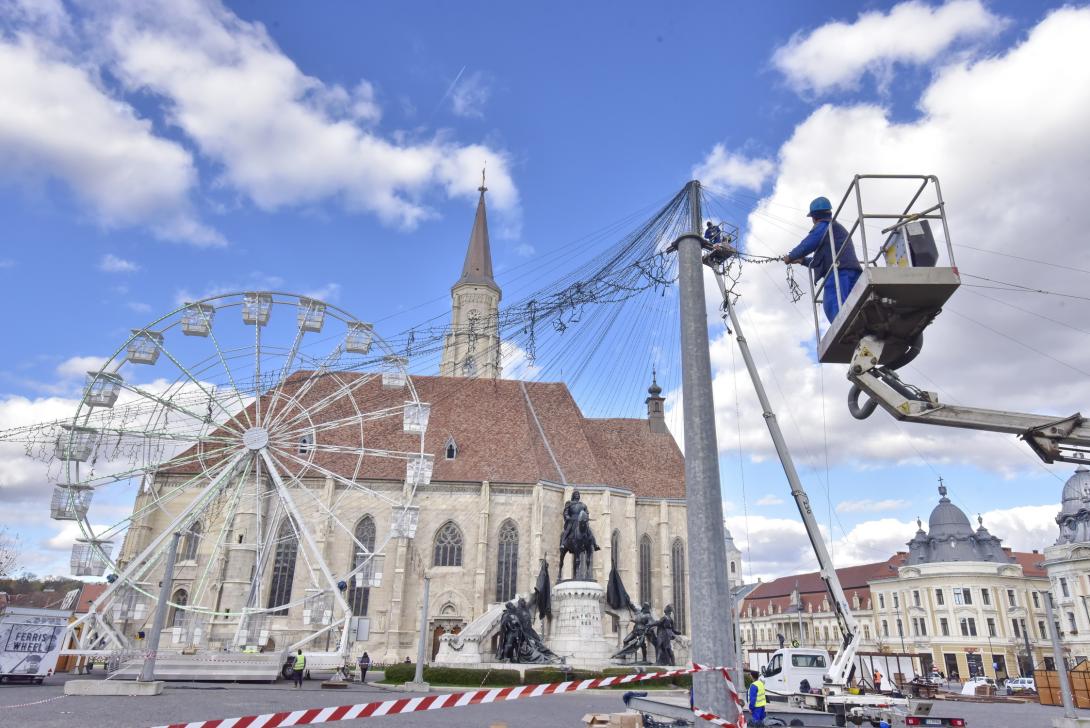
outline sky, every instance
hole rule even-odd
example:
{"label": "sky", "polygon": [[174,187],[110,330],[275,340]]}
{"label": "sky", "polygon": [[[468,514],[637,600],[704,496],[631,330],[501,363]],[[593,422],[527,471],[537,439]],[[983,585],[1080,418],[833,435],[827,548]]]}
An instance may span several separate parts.
{"label": "sky", "polygon": [[[903,375],[956,403],[1067,416],[1090,403],[1085,286],[1090,270],[1079,244],[1090,224],[1085,170],[1090,167],[1090,6],[1041,2],[691,3],[667,9],[656,3],[398,3],[0,0],[0,282],[10,301],[0,368],[0,428],[59,418],[75,411],[84,372],[110,354],[128,334],[184,302],[220,292],[268,288],[314,295],[397,332],[448,309],[447,290],[459,273],[484,166],[496,276],[501,286],[589,234],[663,202],[695,176],[721,201],[710,213],[740,227],[747,250],[768,256],[788,251],[808,231],[803,214],[814,195],[839,198],[857,172],[927,173],[941,178],[959,270],[972,275],[928,332],[924,353]],[[744,273],[740,308],[774,403],[840,565],[885,559],[907,541],[935,504],[941,475],[955,503],[1015,549],[1042,549],[1054,540],[1060,490],[1072,466],[1044,466],[1015,437],[895,424],[880,413],[863,423],[847,415],[843,370],[814,363],[811,308],[788,300],[782,267],[750,266]],[[725,516],[754,580],[814,567],[812,556],[733,343],[713,316],[710,330]],[[36,573],[63,573],[74,531],[48,519],[49,473],[10,445],[0,445],[0,501],[9,515],[0,519],[21,540],[23,567]],[[671,426],[679,433],[678,391],[667,389]],[[618,406],[617,417],[640,413],[644,394]]]}

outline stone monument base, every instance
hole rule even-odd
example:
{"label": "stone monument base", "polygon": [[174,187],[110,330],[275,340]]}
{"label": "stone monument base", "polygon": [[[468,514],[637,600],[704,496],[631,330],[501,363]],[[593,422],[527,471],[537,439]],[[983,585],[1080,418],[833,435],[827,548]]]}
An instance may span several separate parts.
{"label": "stone monument base", "polygon": [[600,669],[613,666],[609,658],[619,649],[616,642],[605,637],[603,631],[603,604],[605,596],[605,588],[595,582],[571,580],[558,583],[553,589],[553,623],[546,643],[553,652],[574,668],[589,669]]}

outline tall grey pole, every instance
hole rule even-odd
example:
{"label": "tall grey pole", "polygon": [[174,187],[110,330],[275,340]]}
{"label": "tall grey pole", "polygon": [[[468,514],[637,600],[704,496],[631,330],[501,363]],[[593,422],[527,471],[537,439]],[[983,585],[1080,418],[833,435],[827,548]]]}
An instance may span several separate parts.
{"label": "tall grey pole", "polygon": [[175,531],[172,535],[170,544],[166,557],[165,569],[160,586],[160,591],[152,627],[147,646],[147,652],[139,681],[155,681],[155,665],[161,632],[164,627],[173,581],[173,574],[178,544],[181,536],[181,532]]}
{"label": "tall grey pole", "polygon": [[[678,256],[686,487],[692,658],[694,662],[712,666],[726,666],[730,663],[734,615],[732,610],[723,610],[729,599],[727,579],[725,541],[710,360],[707,313],[704,291],[704,266],[701,259],[702,241],[700,230],[702,223],[699,182],[691,181],[688,186],[691,217],[690,232],[676,242]],[[692,675],[695,706],[731,721],[736,719],[738,707],[729,697],[722,676],[715,672],[703,672]]]}
{"label": "tall grey pole", "polygon": [[[1029,667],[1030,677],[1034,671],[1035,668],[1031,645],[1026,623],[1023,618],[1021,621],[1022,630]],[[1022,671],[1020,668],[1020,674]]]}
{"label": "tall grey pole", "polygon": [[418,685],[423,685],[423,670],[425,658],[427,630],[428,628],[428,609],[430,580],[430,576],[424,576],[423,596],[422,600],[420,620],[420,632],[418,648],[417,661],[415,670],[414,683]]}
{"label": "tall grey pole", "polygon": [[1069,677],[1066,665],[1064,661],[1056,621],[1054,617],[1052,593],[1049,589],[1045,594],[1046,615],[1056,669],[1058,673],[1061,691],[1061,696],[1064,709],[1064,718],[1075,718],[1076,716]]}

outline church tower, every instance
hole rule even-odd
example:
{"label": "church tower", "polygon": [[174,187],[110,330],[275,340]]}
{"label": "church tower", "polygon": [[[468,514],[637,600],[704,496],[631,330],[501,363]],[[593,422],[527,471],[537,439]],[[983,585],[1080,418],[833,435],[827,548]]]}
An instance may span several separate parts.
{"label": "church tower", "polygon": [[498,333],[498,307],[502,294],[493,277],[485,198],[484,172],[481,183],[479,201],[461,276],[451,288],[452,302],[451,327],[445,338],[440,368],[441,376],[495,378],[501,374],[500,340]]}

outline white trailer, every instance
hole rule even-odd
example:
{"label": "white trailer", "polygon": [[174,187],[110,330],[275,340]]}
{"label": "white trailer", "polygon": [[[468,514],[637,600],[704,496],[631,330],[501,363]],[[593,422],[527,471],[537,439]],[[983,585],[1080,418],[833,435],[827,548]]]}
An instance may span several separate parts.
{"label": "white trailer", "polygon": [[57,610],[10,607],[0,614],[0,680],[22,680],[41,684],[45,678],[53,675],[63,644],[72,612],[67,610]]}

